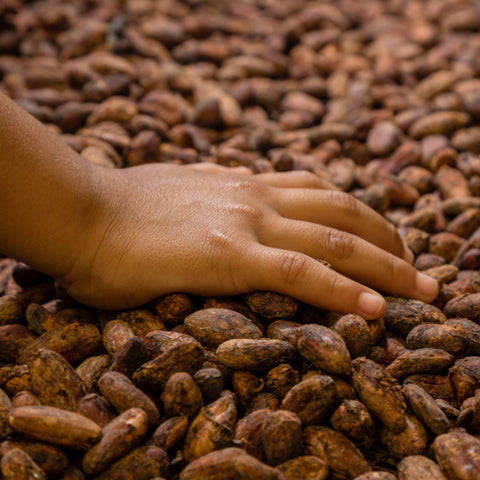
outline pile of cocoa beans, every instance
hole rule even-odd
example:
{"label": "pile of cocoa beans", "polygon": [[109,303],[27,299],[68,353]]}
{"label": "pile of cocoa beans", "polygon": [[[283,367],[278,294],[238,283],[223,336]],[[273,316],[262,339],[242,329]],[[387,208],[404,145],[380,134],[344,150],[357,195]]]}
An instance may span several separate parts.
{"label": "pile of cocoa beans", "polygon": [[383,317],[368,322],[356,315],[324,311],[273,292],[257,292],[226,298],[203,298],[176,292],[130,311],[99,311],[74,302],[52,279],[18,261],[0,256],[0,472],[4,480],[354,480],[479,480],[480,470],[480,5],[478,0],[125,0],[0,0],[0,89],[56,133],[89,162],[113,169],[153,162],[188,164],[203,162],[250,169],[253,173],[296,170],[310,171],[371,206],[397,227],[415,256],[415,267],[438,279],[442,289],[432,304],[389,296]]}

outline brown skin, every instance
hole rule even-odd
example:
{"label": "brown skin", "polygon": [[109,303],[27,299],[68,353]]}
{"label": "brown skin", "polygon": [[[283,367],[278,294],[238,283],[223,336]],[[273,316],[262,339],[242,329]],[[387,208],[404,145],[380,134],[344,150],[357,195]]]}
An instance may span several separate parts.
{"label": "brown skin", "polygon": [[[438,288],[436,281],[418,273],[411,265],[414,256],[404,246],[395,228],[378,214],[348,194],[330,189],[326,183],[308,172],[295,172],[253,175],[210,167],[216,172],[165,164],[153,164],[118,170],[93,166],[64,144],[61,139],[0,93],[0,251],[57,278],[72,296],[90,306],[116,309],[134,307],[167,293],[182,292],[203,295],[237,294],[255,290],[275,291],[325,309],[362,315],[366,319],[376,318],[385,310],[384,300],[371,288],[428,302],[435,298]],[[318,259],[329,262],[331,269]]]}

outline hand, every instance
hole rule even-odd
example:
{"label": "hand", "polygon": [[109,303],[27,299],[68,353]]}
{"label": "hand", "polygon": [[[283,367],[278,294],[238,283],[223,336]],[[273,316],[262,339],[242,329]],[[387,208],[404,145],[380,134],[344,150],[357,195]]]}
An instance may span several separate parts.
{"label": "hand", "polygon": [[84,241],[79,245],[75,263],[60,280],[70,294],[83,303],[102,308],[127,308],[137,306],[167,293],[182,292],[206,296],[239,294],[254,290],[275,291],[319,307],[339,312],[354,313],[369,319],[380,317],[385,307],[384,298],[367,286],[392,294],[431,302],[439,289],[435,280],[419,273],[411,265],[414,256],[404,245],[395,228],[378,214],[346,193],[328,189],[323,181],[309,172],[297,172],[251,175],[206,172],[173,165],[150,164],[121,170],[98,169],[99,185],[96,206]]}

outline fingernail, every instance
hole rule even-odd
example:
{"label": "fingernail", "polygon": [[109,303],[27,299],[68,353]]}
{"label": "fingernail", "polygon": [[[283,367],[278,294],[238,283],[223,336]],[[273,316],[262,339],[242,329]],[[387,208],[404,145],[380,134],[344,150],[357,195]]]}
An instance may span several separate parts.
{"label": "fingernail", "polygon": [[439,287],[437,281],[433,278],[427,275],[421,273],[417,273],[416,284],[419,292],[426,297],[433,299],[437,296]]}
{"label": "fingernail", "polygon": [[379,316],[383,309],[385,302],[382,296],[364,292],[360,294],[359,301],[359,305],[362,310],[367,316],[372,317]]}

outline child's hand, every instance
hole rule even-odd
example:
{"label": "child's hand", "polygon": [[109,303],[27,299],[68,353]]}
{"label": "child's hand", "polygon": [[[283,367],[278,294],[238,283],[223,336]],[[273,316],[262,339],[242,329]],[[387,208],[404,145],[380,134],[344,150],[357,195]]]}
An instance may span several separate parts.
{"label": "child's hand", "polygon": [[393,294],[420,299],[430,303],[439,290],[435,280],[418,273],[411,265],[413,255],[404,246],[395,228],[375,212],[348,194],[323,188],[324,184],[312,174],[304,172],[252,175],[203,172],[171,165],[152,164],[121,170],[98,169],[99,181],[97,208],[76,253],[76,262],[60,280],[73,297],[89,305],[105,308],[125,308],[139,305],[166,293],[181,292],[203,295],[237,294],[254,290],[266,290],[286,294],[313,305],[340,312],[356,313],[368,319],[377,318],[386,307],[383,298],[367,286]]}

